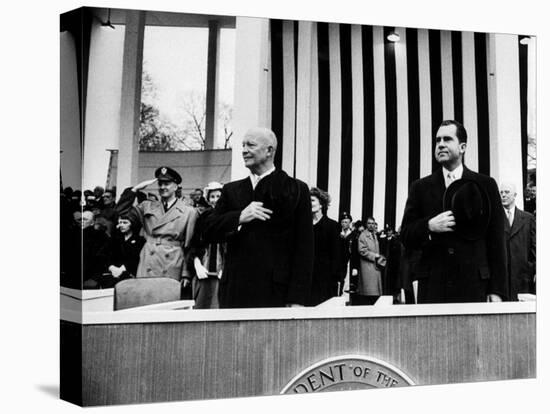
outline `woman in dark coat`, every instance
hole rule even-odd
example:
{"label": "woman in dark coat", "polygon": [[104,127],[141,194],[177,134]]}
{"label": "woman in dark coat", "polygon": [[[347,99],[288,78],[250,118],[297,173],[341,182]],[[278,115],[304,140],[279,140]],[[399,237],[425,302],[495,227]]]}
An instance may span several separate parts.
{"label": "woman in dark coat", "polygon": [[310,191],[311,200],[314,237],[314,261],[311,294],[308,304],[310,306],[315,306],[337,295],[338,293],[338,283],[340,278],[342,263],[341,265],[340,227],[337,222],[327,217],[326,213],[330,200],[330,196],[324,191],[314,187]]}

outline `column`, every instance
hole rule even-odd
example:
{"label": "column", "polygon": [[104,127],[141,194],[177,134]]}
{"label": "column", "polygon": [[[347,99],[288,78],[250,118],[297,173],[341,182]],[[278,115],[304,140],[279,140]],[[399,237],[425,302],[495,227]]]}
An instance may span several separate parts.
{"label": "column", "polygon": [[219,70],[218,66],[219,54],[219,33],[220,35],[219,21],[211,19],[208,23],[209,27],[208,48],[207,71],[206,106],[205,144],[205,149],[209,150],[214,148],[214,140],[217,127],[217,113],[216,106],[218,94],[218,76]]}
{"label": "column", "polygon": [[123,54],[124,46],[124,26],[115,26],[115,28],[101,26],[99,21],[94,19],[91,30],[87,89],[85,111],[86,109],[83,151],[82,174],[82,189],[92,189],[97,185],[105,186],[109,163],[109,153],[107,149],[118,148],[118,141],[120,126],[120,113]]}
{"label": "column", "polygon": [[64,187],[69,186],[76,190],[82,188],[82,165],[79,112],[80,106],[78,92],[77,65],[77,58],[75,44],[73,36],[68,32],[62,32],[60,35],[60,147],[61,151],[60,160],[62,182]]}
{"label": "column", "polygon": [[139,136],[142,70],[145,17],[145,11],[127,10],[126,15],[126,21],[122,73],[122,89],[120,105],[120,123],[118,147],[117,186],[119,192],[128,186],[136,184],[138,179],[138,152]]}

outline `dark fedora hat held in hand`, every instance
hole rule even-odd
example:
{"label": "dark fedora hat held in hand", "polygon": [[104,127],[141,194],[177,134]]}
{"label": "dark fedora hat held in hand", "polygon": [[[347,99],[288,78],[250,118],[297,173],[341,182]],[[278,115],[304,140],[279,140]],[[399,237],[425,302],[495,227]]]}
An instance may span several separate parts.
{"label": "dark fedora hat held in hand", "polygon": [[491,206],[489,197],[485,189],[476,181],[468,179],[458,179],[450,184],[446,190],[443,199],[444,211],[450,210],[452,211],[456,222],[455,231],[457,235],[467,240],[477,240],[483,237],[487,229],[490,220],[491,212]]}

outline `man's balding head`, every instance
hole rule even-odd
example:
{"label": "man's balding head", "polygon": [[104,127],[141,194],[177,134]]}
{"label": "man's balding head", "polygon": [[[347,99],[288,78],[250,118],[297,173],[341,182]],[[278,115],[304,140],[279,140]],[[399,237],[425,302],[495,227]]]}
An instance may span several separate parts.
{"label": "man's balding head", "polygon": [[500,186],[501,201],[504,207],[508,209],[514,207],[515,203],[515,199],[517,194],[516,185],[510,182],[503,182]]}
{"label": "man's balding head", "polygon": [[261,127],[250,128],[245,134],[245,137],[251,137],[251,136],[255,137],[268,146],[272,146],[276,152],[277,144],[277,139],[273,131],[267,128]]}
{"label": "man's balding head", "polygon": [[275,154],[277,149],[277,139],[273,131],[267,128],[257,127],[248,130],[245,134],[243,140],[243,157],[246,167],[249,168],[252,173],[259,175],[272,168]]}
{"label": "man's balding head", "polygon": [[94,215],[92,211],[86,210],[82,212],[81,220],[82,228],[83,229],[84,229],[88,227],[93,226],[95,220],[94,219]]}

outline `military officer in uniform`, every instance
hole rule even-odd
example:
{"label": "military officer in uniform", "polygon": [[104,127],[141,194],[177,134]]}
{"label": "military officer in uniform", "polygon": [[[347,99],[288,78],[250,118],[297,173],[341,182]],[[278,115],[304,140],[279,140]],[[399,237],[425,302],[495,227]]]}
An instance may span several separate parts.
{"label": "military officer in uniform", "polygon": [[134,203],[137,192],[157,182],[160,201],[146,200],[137,205],[138,210],[143,227],[146,242],[141,252],[136,277],[167,277],[182,281],[183,288],[190,284],[190,275],[187,268],[187,262],[184,257],[187,253],[197,217],[197,213],[195,209],[184,204],[182,200],[176,197],[176,191],[182,180],[180,175],[171,168],[164,166],[158,168],[155,172],[155,178],[140,183],[132,188],[127,188],[122,194],[117,206],[117,210],[126,211]]}

